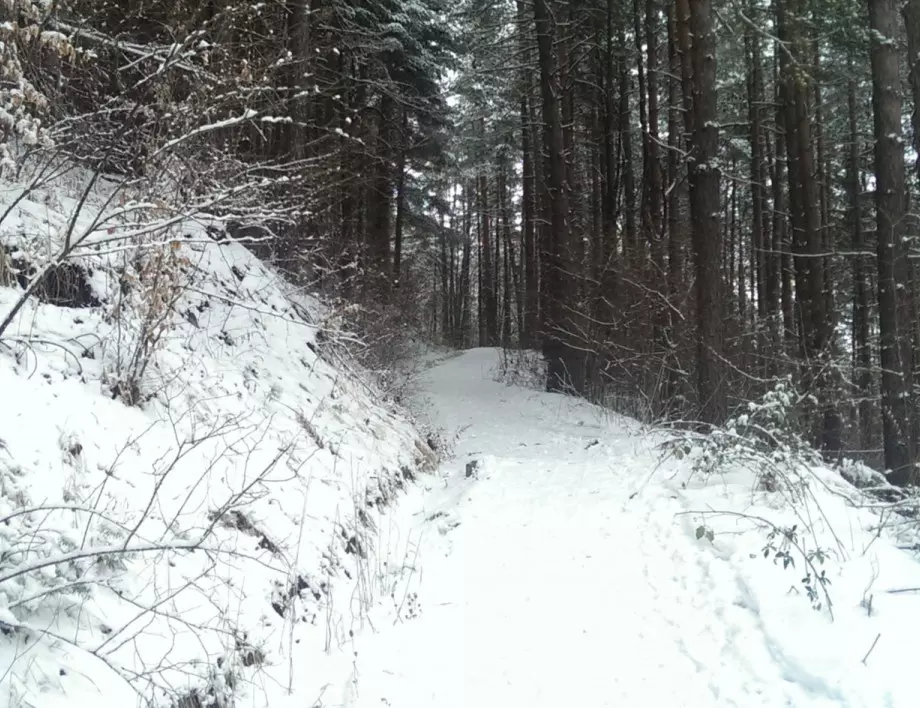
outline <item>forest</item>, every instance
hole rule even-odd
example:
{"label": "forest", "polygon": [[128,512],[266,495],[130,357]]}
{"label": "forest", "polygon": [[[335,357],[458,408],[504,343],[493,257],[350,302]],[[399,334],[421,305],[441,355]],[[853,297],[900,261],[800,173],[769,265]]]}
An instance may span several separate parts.
{"label": "forest", "polygon": [[62,157],[154,193],[161,208],[187,219],[205,213],[221,218],[230,233],[303,287],[322,294],[385,361],[411,336],[456,348],[492,347],[543,354],[546,390],[572,393],[645,421],[706,430],[784,385],[795,392],[796,426],[827,459],[854,457],[885,471],[896,486],[916,484],[920,437],[920,281],[917,207],[920,185],[920,0],[631,0],[248,0],[3,0],[0,4],[0,135],[3,176]]}

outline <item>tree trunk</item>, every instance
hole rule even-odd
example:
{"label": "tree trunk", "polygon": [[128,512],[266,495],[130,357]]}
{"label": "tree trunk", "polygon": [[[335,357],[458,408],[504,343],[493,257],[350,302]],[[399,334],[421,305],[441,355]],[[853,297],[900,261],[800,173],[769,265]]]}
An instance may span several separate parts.
{"label": "tree trunk", "polygon": [[539,313],[538,246],[535,227],[534,186],[535,179],[533,153],[530,138],[528,99],[525,91],[521,98],[522,185],[522,250],[524,289],[524,322],[521,334],[522,346],[532,348],[536,346],[539,327]]}
{"label": "tree trunk", "polygon": [[390,125],[393,100],[385,96],[382,101],[375,135],[374,176],[367,200],[367,234],[369,249],[368,259],[372,272],[371,292],[380,297],[386,297],[391,280],[391,238],[392,184],[390,164],[390,147],[392,143]]}
{"label": "tree trunk", "polygon": [[880,354],[882,372],[882,406],[885,463],[891,483],[904,485],[916,482],[914,442],[910,436],[909,399],[912,387],[912,355],[910,338],[908,272],[906,247],[903,240],[905,174],[901,124],[902,112],[897,46],[897,3],[893,0],[868,0],[872,43],[871,50],[875,152],[878,291]]}
{"label": "tree trunk", "polygon": [[689,175],[693,251],[696,280],[696,319],[697,325],[699,418],[705,424],[719,424],[727,416],[727,403],[723,370],[721,240],[719,208],[720,174],[717,162],[718,146],[716,83],[716,44],[712,24],[712,0],[695,0],[689,3],[689,31],[692,38],[691,54],[692,66],[692,103],[694,118],[692,149],[693,160],[690,164]]}
{"label": "tree trunk", "polygon": [[[913,146],[917,157],[914,168],[920,178],[920,108],[920,0],[909,0],[903,9],[907,38],[909,65],[909,75],[912,99],[911,121],[913,130]],[[911,260],[909,264],[909,275],[911,286],[911,299],[913,308],[911,319],[914,325],[912,329],[913,365],[912,371],[916,372],[920,366],[920,281],[918,281],[918,267],[916,261]],[[916,455],[920,454],[920,406],[917,400],[917,391],[914,389],[910,398],[910,413],[913,423],[911,435]],[[912,228],[915,233],[920,223],[915,213],[912,217]]]}
{"label": "tree trunk", "polygon": [[668,45],[669,51],[668,104],[667,208],[668,292],[669,300],[667,342],[668,354],[665,396],[671,412],[676,412],[674,402],[680,387],[680,363],[675,340],[678,319],[673,309],[680,307],[683,283],[683,240],[679,182],[681,177],[680,152],[684,143],[682,139],[681,107],[681,66],[677,32],[675,3],[668,3]]}
{"label": "tree trunk", "polygon": [[403,228],[405,217],[405,198],[407,158],[408,147],[405,143],[409,140],[408,129],[408,113],[403,109],[400,142],[402,143],[396,168],[397,172],[396,201],[393,247],[393,263],[392,284],[394,288],[399,288],[401,280],[403,233]]}
{"label": "tree trunk", "polygon": [[570,277],[566,271],[566,257],[568,249],[568,204],[565,176],[566,171],[563,134],[557,97],[559,93],[556,72],[554,45],[555,30],[547,0],[534,0],[534,16],[537,38],[544,127],[544,146],[547,157],[546,189],[549,197],[550,237],[546,254],[548,282],[546,284],[548,309],[543,344],[543,353],[547,363],[547,390],[560,392],[578,387],[577,357],[566,341],[566,307],[575,304],[567,301]]}
{"label": "tree trunk", "polygon": [[[538,341],[539,325],[539,266],[538,261],[539,245],[536,237],[535,180],[535,147],[532,140],[529,100],[530,100],[531,72],[526,69],[521,71],[520,84],[520,121],[522,162],[521,235],[521,255],[523,275],[523,321],[520,334],[521,346],[527,348],[536,348]],[[524,0],[516,0],[518,43],[522,57],[530,58],[531,52],[527,28],[527,18]]]}
{"label": "tree trunk", "polygon": [[492,236],[491,230],[492,226],[489,198],[489,181],[487,175],[483,174],[478,179],[479,206],[480,220],[480,237],[481,275],[480,292],[482,319],[482,339],[479,345],[489,347],[496,346],[498,342],[497,309],[497,299],[495,289],[495,276],[493,269],[498,265],[493,263]]}
{"label": "tree trunk", "polygon": [[625,31],[625,21],[619,23],[618,36],[621,59],[619,88],[620,100],[618,123],[620,134],[620,143],[622,147],[624,201],[625,217],[625,233],[623,243],[623,251],[627,265],[631,264],[631,254],[635,254],[638,240],[636,218],[635,189],[635,172],[632,145],[632,120],[630,104],[631,83]]}
{"label": "tree trunk", "polygon": [[501,324],[501,346],[509,349],[512,345],[514,313],[512,302],[512,294],[517,303],[517,287],[514,281],[515,265],[509,213],[505,166],[500,166],[498,173],[498,184],[499,214],[501,221],[501,228],[503,251],[502,311]]}

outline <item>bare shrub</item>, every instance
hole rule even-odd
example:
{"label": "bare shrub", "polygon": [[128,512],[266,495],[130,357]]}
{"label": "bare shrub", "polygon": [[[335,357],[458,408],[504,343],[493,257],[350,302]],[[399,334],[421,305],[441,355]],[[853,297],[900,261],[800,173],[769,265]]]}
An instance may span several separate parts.
{"label": "bare shrub", "polygon": [[354,301],[339,296],[330,300],[318,337],[322,350],[340,363],[355,362],[359,368],[355,373],[372,383],[379,394],[385,398],[400,403],[407,397],[421,368],[417,356],[420,338],[415,335],[418,330],[411,303],[412,294],[396,291],[389,300],[382,298],[378,301],[363,297]]}
{"label": "bare shrub", "polygon": [[143,388],[145,376],[165,338],[175,326],[173,319],[177,302],[185,293],[189,283],[189,270],[192,264],[183,253],[180,242],[173,240],[169,244],[146,248],[141,244],[130,252],[124,251],[118,295],[107,317],[114,330],[111,355],[107,359],[106,381],[113,394],[128,405],[139,405],[147,395]]}
{"label": "bare shrub", "polygon": [[[227,486],[225,499],[203,519],[191,497],[218,465],[233,466],[241,444],[255,449],[269,423],[252,424],[245,418],[229,419],[185,437],[181,416],[174,421],[176,438],[181,441],[155,463],[148,501],[135,506],[135,513],[104,501],[103,489],[95,488],[82,496],[75,487],[70,503],[32,504],[16,476],[0,467],[0,481],[5,491],[0,524],[0,589],[0,632],[17,635],[24,646],[54,651],[62,645],[91,655],[132,688],[145,705],[150,705],[154,695],[166,696],[173,706],[233,706],[236,690],[265,662],[265,653],[238,628],[230,599],[212,581],[219,565],[261,561],[240,548],[227,530],[241,529],[255,536],[248,509],[274,478],[274,471],[287,460],[292,447],[282,448],[274,457]],[[203,642],[219,639],[225,650],[215,664],[204,669],[168,653],[145,656],[138,645],[155,624],[161,632],[189,633]],[[164,583],[142,583],[137,564],[147,569],[193,555],[200,560],[195,571]],[[217,616],[205,626],[182,614],[182,597],[214,606]],[[104,599],[108,607],[128,610],[111,616],[125,618],[117,623],[86,610],[88,601]],[[29,656],[14,658],[4,670],[13,675],[29,670]],[[125,442],[114,463],[145,438],[146,432]],[[273,553],[281,577],[291,572],[283,553]],[[203,462],[197,481],[189,478],[192,458]],[[123,661],[122,648],[135,655],[139,668]],[[194,685],[183,691],[175,687],[177,674]],[[168,499],[174,481],[187,497]],[[62,439],[63,447],[75,449],[72,439]]]}
{"label": "bare shrub", "polygon": [[516,386],[536,390],[544,390],[546,380],[546,364],[540,352],[532,350],[514,349],[502,349],[497,369],[494,373],[496,380],[510,386]]}

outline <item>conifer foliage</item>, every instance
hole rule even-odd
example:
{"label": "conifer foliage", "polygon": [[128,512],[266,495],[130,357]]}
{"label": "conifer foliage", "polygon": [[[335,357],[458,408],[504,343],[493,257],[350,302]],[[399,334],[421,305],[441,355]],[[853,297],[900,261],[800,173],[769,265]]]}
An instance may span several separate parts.
{"label": "conifer foliage", "polygon": [[[637,0],[633,2],[540,0],[494,3],[486,14],[476,0],[466,0],[459,22],[476,59],[465,61],[455,89],[467,106],[489,106],[485,120],[474,110],[459,116],[454,151],[461,163],[452,222],[456,248],[446,247],[443,292],[465,278],[474,282],[473,326],[464,330],[463,318],[435,317],[446,341],[543,348],[549,389],[566,389],[650,420],[683,421],[706,429],[766,395],[789,376],[796,391],[800,433],[829,459],[850,455],[884,468],[896,484],[916,483],[918,416],[914,369],[920,364],[916,225],[918,103],[916,49],[920,44],[916,4],[869,0],[826,3],[819,0]],[[453,252],[472,251],[471,267]],[[509,150],[516,169],[506,173]]]}
{"label": "conifer foliage", "polygon": [[279,0],[257,3],[238,0],[2,0],[0,9],[0,167],[7,174],[33,155],[54,152],[106,172],[157,185],[157,194],[188,210],[204,206],[226,220],[230,234],[268,234],[260,252],[305,285],[347,301],[351,324],[382,340],[407,330],[453,347],[495,346],[541,351],[547,389],[579,394],[648,420],[684,421],[706,430],[791,379],[801,434],[829,458],[854,455],[885,469],[896,484],[915,483],[920,429],[916,368],[920,365],[920,285],[916,271],[920,101],[920,4],[887,0],[497,0]]}

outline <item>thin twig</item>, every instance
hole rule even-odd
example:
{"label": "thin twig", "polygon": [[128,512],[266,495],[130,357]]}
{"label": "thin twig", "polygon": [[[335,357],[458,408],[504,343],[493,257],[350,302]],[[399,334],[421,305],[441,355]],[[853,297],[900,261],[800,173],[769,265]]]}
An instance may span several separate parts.
{"label": "thin twig", "polygon": [[863,664],[866,665],[867,660],[874,649],[880,638],[881,634],[879,633],[876,637],[862,661]]}

